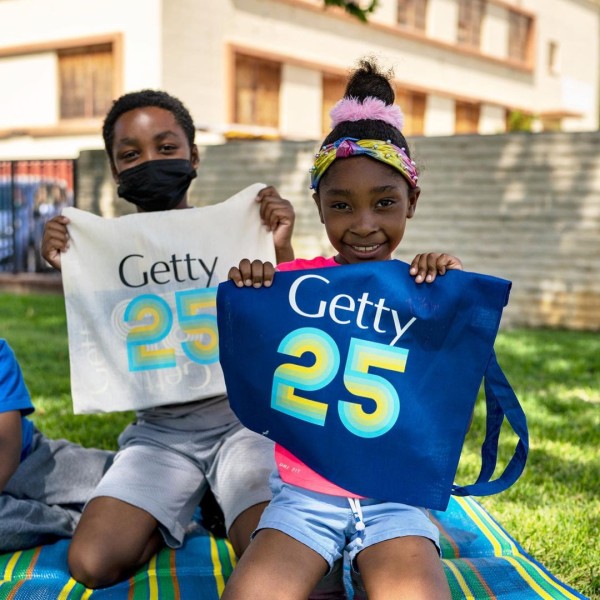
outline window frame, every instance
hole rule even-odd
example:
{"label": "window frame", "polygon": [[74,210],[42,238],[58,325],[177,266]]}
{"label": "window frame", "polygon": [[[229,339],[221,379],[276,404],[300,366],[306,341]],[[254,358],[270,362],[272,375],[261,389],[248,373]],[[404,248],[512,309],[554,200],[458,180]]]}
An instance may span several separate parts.
{"label": "window frame", "polygon": [[[235,50],[232,63],[233,77],[232,116],[234,124],[279,130],[280,128],[281,92],[283,76],[283,62],[246,53],[240,50]],[[275,103],[276,109],[268,112],[274,116],[273,121],[262,122],[258,115],[257,94],[260,94],[261,79],[260,66],[278,70]],[[240,93],[243,92],[238,74],[238,61],[244,61],[248,63],[254,63],[255,72],[252,74],[254,78],[249,89],[252,94],[250,111],[252,115],[248,119],[240,114],[244,107],[240,107]],[[275,87],[267,89],[267,93],[272,93]]]}
{"label": "window frame", "polygon": [[402,131],[404,137],[424,135],[425,122],[427,110],[427,93],[397,86],[396,95],[396,102],[400,107],[404,115],[404,123]]}
{"label": "window frame", "polygon": [[486,15],[487,7],[487,0],[458,0],[457,28],[457,43],[463,46],[480,49],[481,47],[483,24]]}
{"label": "window frame", "polygon": [[507,47],[508,59],[527,64],[530,62],[532,39],[534,23],[531,16],[521,12],[508,9],[508,42]]}
{"label": "window frame", "polygon": [[481,104],[477,102],[471,102],[460,100],[455,100],[455,135],[470,135],[479,133],[479,127],[481,119]]}
{"label": "window frame", "polygon": [[[57,63],[58,121],[65,122],[95,120],[99,120],[104,118],[114,99],[115,79],[115,52],[112,42],[60,48],[56,51]],[[82,110],[78,110],[78,105],[82,105]]]}
{"label": "window frame", "polygon": [[[397,25],[403,28],[411,29],[419,32],[426,33],[427,26],[428,0],[397,0],[396,21]],[[404,18],[400,15],[404,12]]]}

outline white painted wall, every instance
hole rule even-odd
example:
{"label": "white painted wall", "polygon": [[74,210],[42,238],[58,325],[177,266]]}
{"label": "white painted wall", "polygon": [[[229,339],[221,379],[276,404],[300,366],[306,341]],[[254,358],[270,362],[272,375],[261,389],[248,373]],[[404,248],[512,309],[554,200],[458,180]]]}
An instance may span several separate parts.
{"label": "white painted wall", "polygon": [[[122,33],[125,41],[123,46],[124,86],[126,91],[143,87],[160,87],[162,47],[159,35],[161,27],[160,0],[86,0],[82,2],[75,0],[9,0],[0,3],[0,22],[2,26],[1,48],[19,47],[46,42],[62,42],[66,40],[78,40],[93,36]],[[51,85],[56,90],[56,70],[49,70],[47,64],[40,65],[38,69],[28,71],[27,75]],[[20,90],[9,87],[11,98],[6,100],[6,94],[0,95],[0,115],[10,105],[23,100]],[[14,60],[23,65],[23,56],[2,59],[7,64]]]}
{"label": "white painted wall", "polygon": [[486,13],[482,23],[481,40],[481,45],[482,51],[488,55],[500,58],[504,58],[508,56],[508,35],[509,31],[508,18],[508,12],[506,8],[490,3],[486,4]]}
{"label": "white painted wall", "polygon": [[162,36],[164,52],[163,57],[162,84],[165,89],[182,99],[199,125],[209,125],[212,129],[222,130],[228,122],[228,99],[230,91],[228,87],[227,58],[226,44],[233,42],[232,33],[235,29],[236,14],[234,4],[231,0],[162,0]]}
{"label": "white painted wall", "polygon": [[45,137],[33,138],[29,136],[18,136],[0,142],[0,160],[50,159],[76,159],[82,150],[104,148],[102,138],[100,134],[97,135],[57,137]]}
{"label": "white painted wall", "polygon": [[501,107],[488,105],[485,104],[481,106],[479,128],[479,133],[493,135],[505,132],[506,128],[506,114],[505,109]]}
{"label": "white painted wall", "polygon": [[0,3],[0,21],[3,25],[1,42],[1,46],[14,46],[37,42],[80,37],[127,29],[127,33],[137,39],[145,35],[151,38],[155,35],[158,24],[158,8],[160,0],[91,0],[80,1],[76,0],[8,0]]}
{"label": "white painted wall", "polygon": [[[25,48],[45,43],[58,44],[72,40],[79,40],[83,43],[89,37],[123,34],[123,91],[161,86],[162,45],[158,34],[161,28],[160,0],[86,0],[82,2],[75,0],[7,0],[0,3],[0,20],[1,28],[0,48]],[[0,96],[0,129],[16,130],[15,136],[0,141],[0,159],[53,158],[76,158],[82,149],[103,148],[100,130],[97,135],[50,136],[34,137],[18,135],[18,128],[53,127],[59,125],[58,90],[58,75],[56,54],[52,50],[12,55],[0,58],[0,76],[3,92]]]}
{"label": "white painted wall", "polygon": [[[587,2],[577,2],[570,0],[543,0],[543,11],[542,0],[524,0],[524,8],[539,11],[536,56],[538,67],[535,80],[534,102],[540,111],[552,111],[560,108],[588,114],[582,119],[566,120],[564,124],[566,130],[593,130],[598,128],[599,85],[598,81],[600,50],[600,5]],[[551,40],[558,41],[561,58],[561,69],[559,75],[550,73],[548,67],[548,45]]]}
{"label": "white painted wall", "polygon": [[321,108],[322,104],[321,75],[317,70],[288,65],[283,68],[280,101],[280,128],[286,131],[291,139],[319,139],[321,135]]}
{"label": "white painted wall", "polygon": [[458,7],[456,0],[431,0],[428,3],[428,20],[427,27],[428,37],[452,44],[456,43],[457,35]]}
{"label": "white painted wall", "polygon": [[426,105],[424,129],[424,135],[429,136],[444,136],[453,135],[455,128],[455,103],[451,98],[429,95],[427,98]]}
{"label": "white painted wall", "polygon": [[[56,123],[58,110],[57,105],[58,99],[56,75],[56,53],[41,53],[38,54],[18,56],[14,58],[0,58],[0,80],[3,92],[0,96],[0,129],[52,125]],[[43,93],[44,101],[39,101]]]}
{"label": "white painted wall", "polygon": [[387,24],[395,24],[397,20],[397,0],[380,0],[377,9],[369,17],[369,21]]}
{"label": "white painted wall", "polygon": [[[600,10],[585,0],[515,0],[515,5],[538,14],[535,74],[530,74],[483,58],[452,51],[442,45],[428,44],[394,30],[396,0],[383,0],[371,23],[386,23],[387,28],[365,25],[352,19],[337,19],[331,11],[309,11],[299,4],[261,0],[65,0],[4,0],[0,2],[1,48],[119,33],[123,36],[123,80],[125,92],[146,87],[163,87],[183,99],[198,123],[220,131],[226,127],[230,119],[232,73],[228,72],[231,44],[282,60],[283,78],[280,119],[283,136],[320,136],[320,71],[347,71],[359,57],[375,54],[385,66],[393,66],[398,80],[429,92],[425,128],[426,135],[451,135],[454,131],[454,96],[483,102],[481,133],[494,133],[504,120],[501,105],[515,106],[535,112],[568,109],[587,113],[585,118],[565,121],[569,129],[596,129],[598,125],[598,97],[600,62]],[[0,130],[57,124],[56,68],[51,63],[51,52],[0,58],[0,75],[5,92],[0,97]],[[449,44],[455,44],[458,0],[429,0],[427,37]],[[506,54],[507,32],[506,9],[490,3],[483,33],[483,50],[490,56],[501,57]],[[550,39],[559,41],[563,68],[558,76],[547,73],[547,46]],[[0,154],[26,146],[23,138],[0,140]],[[54,156],[49,139],[29,142]],[[73,139],[75,145],[93,143],[95,136]],[[36,95],[35,89],[45,89],[44,95]],[[56,139],[53,147],[66,147]]]}
{"label": "white painted wall", "polygon": [[[508,104],[515,104],[531,90],[531,82],[525,78],[507,76],[507,68],[490,63],[482,63],[479,59],[459,55],[449,55],[445,50],[403,37],[399,34],[366,27],[358,22],[331,20],[326,26],[315,27],[315,13],[302,13],[286,4],[275,5],[268,15],[264,16],[257,10],[240,11],[235,21],[235,29],[232,34],[239,42],[273,54],[291,54],[316,63],[347,70],[361,56],[375,54],[383,59],[384,64],[395,66],[398,78],[425,89],[437,89],[448,93]],[[250,8],[256,1],[249,0],[244,5]]]}

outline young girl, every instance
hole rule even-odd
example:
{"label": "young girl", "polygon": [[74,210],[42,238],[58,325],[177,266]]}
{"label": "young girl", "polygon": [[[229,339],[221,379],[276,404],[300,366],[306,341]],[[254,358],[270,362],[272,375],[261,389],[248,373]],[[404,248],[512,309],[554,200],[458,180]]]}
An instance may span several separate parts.
{"label": "young girl", "polygon": [[[443,600],[451,597],[439,554],[439,535],[424,509],[375,499],[360,498],[322,478],[278,444],[275,453],[279,472],[272,475],[273,499],[261,518],[255,537],[228,582],[223,598],[263,599],[267,588],[269,599],[305,599],[318,580],[347,551],[351,560],[353,585],[357,588],[355,596],[389,600],[394,598]],[[333,131],[326,138],[311,170],[313,196],[329,239],[338,254],[332,258],[299,259],[279,265],[279,271],[388,260],[402,240],[407,219],[412,218],[419,197],[418,174],[401,131],[402,115],[394,100],[394,93],[387,76],[380,73],[373,62],[363,60],[350,79],[344,97],[331,111]],[[430,283],[449,269],[462,269],[461,261],[445,254],[419,254],[412,262],[410,272],[418,283]],[[270,286],[275,268],[268,263],[244,260],[228,274],[238,286]]]}

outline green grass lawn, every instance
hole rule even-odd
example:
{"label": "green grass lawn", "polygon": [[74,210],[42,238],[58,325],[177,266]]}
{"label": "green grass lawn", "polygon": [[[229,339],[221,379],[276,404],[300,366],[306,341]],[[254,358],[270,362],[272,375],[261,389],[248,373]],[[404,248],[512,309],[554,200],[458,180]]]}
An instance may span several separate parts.
{"label": "green grass lawn", "polygon": [[[547,330],[514,330],[500,333],[496,345],[498,360],[522,403],[528,418],[531,449],[525,473],[512,488],[497,496],[484,498],[480,501],[508,531],[538,560],[559,578],[594,600],[600,600],[600,334],[593,333]],[[132,418],[132,413],[74,416],[71,409],[67,337],[63,297],[58,295],[16,295],[0,294],[1,336],[7,339],[18,357],[37,410],[33,420],[48,437],[65,437],[84,445],[113,449],[119,433]],[[474,420],[461,459],[457,481],[462,484],[473,482],[478,472],[480,447],[485,423],[484,402],[477,403]],[[501,444],[501,458],[505,461],[514,448],[515,439],[508,430]]]}

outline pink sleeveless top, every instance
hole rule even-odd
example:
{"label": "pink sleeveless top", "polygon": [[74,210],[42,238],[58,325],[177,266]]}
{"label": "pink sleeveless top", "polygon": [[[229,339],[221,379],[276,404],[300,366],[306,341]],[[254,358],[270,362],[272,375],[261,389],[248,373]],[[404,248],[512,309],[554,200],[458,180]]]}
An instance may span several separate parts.
{"label": "pink sleeveless top", "polygon": [[[317,473],[280,445],[275,444],[275,459],[280,477],[285,482],[302,488],[321,493],[338,496],[358,498],[362,498],[334,484]],[[305,269],[313,269],[340,265],[332,258],[317,257],[311,260],[303,259],[297,259],[293,261],[279,264],[276,270],[283,271],[291,271]]]}

